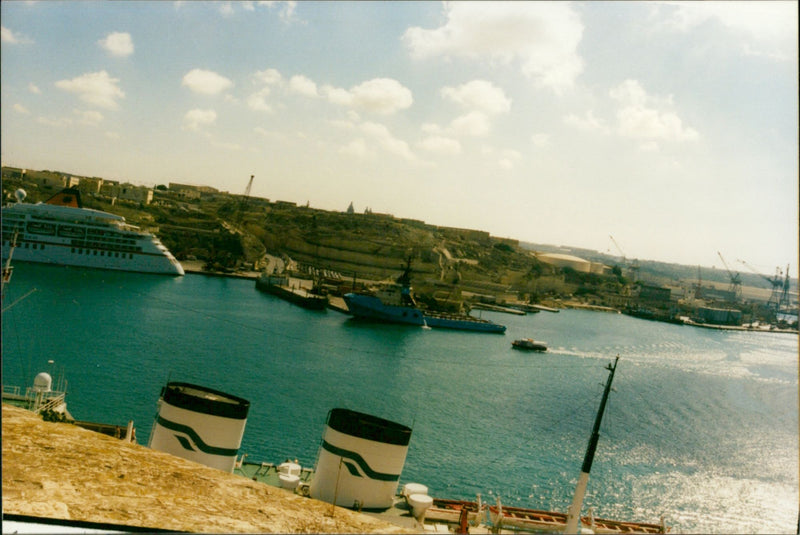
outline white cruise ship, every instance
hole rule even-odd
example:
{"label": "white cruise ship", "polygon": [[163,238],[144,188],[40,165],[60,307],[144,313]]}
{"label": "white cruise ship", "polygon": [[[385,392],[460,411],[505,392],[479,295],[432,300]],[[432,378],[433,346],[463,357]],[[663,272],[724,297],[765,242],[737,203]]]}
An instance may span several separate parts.
{"label": "white cruise ship", "polygon": [[80,201],[80,194],[76,189],[68,188],[57,194],[44,203],[26,204],[21,202],[25,197],[24,191],[18,189],[17,202],[2,208],[2,256],[4,263],[11,253],[12,242],[16,239],[13,255],[13,260],[115,270],[174,275],[184,275],[183,267],[157,237],[125,222],[122,216],[82,207]]}

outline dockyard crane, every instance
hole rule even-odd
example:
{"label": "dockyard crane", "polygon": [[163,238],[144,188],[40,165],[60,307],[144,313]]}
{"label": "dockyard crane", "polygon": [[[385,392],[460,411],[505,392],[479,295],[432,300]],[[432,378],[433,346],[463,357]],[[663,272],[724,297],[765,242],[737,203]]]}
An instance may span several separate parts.
{"label": "dockyard crane", "polygon": [[697,267],[697,285],[695,289],[695,298],[699,300],[700,299],[702,299],[702,281],[701,268],[699,264]]}
{"label": "dockyard crane", "polygon": [[241,222],[243,212],[248,202],[252,185],[254,179],[254,175],[251,175],[243,196],[239,204],[237,212],[237,221]]}
{"label": "dockyard crane", "polygon": [[626,261],[626,257],[624,252],[612,235],[609,235],[609,237],[615,246],[622,257],[623,263],[627,262]]}
{"label": "dockyard crane", "polygon": [[[738,261],[747,267],[749,270],[763,278],[771,284],[772,290],[767,306],[779,309],[784,298],[782,294],[786,293],[786,298],[788,298],[788,288],[783,292],[784,282],[780,267],[776,267],[776,274],[774,277],[770,277],[759,272],[753,267],[743,260],[739,259]],[[785,282],[789,282],[788,276]]]}
{"label": "dockyard crane", "polygon": [[729,291],[733,297],[734,302],[738,301],[741,297],[741,277],[739,273],[732,272],[724,258],[718,250],[718,254],[728,274],[730,281]]}
{"label": "dockyard crane", "polygon": [[621,247],[611,234],[609,236],[610,238],[619,252],[622,257],[622,262],[632,273],[632,278],[635,283],[638,278],[638,272],[639,268],[638,261],[634,260],[629,266],[624,252]]}
{"label": "dockyard crane", "polygon": [[787,264],[784,281],[783,284],[783,288],[780,299],[779,306],[780,309],[787,308],[789,307],[789,293],[791,281],[790,280],[790,266],[791,265]]}

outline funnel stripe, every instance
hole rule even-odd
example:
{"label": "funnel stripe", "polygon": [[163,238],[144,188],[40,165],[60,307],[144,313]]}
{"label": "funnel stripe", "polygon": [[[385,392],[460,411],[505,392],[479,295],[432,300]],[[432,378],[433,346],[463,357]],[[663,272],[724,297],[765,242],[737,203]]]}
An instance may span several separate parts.
{"label": "funnel stripe", "polygon": [[[205,443],[195,431],[191,427],[173,422],[166,419],[159,415],[157,419],[157,424],[174,431],[187,435],[194,443],[198,449],[207,454],[225,456],[234,456],[238,454],[238,449],[223,448],[211,446]],[[191,450],[191,447],[187,448],[185,444],[179,439],[183,437],[177,437],[184,448]]]}
{"label": "funnel stripe", "polygon": [[[367,476],[368,478],[383,481],[398,481],[401,474],[390,474],[378,472],[371,468],[361,455],[352,451],[337,447],[324,440],[322,443],[322,448],[331,453],[338,456],[349,459],[355,462]],[[352,474],[352,470],[348,465],[348,469]]]}

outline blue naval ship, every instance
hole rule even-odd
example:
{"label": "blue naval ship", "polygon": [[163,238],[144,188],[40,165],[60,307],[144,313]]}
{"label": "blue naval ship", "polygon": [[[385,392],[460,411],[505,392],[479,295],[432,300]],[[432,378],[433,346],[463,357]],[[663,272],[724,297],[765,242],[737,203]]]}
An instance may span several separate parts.
{"label": "blue naval ship", "polygon": [[354,317],[369,320],[412,325],[424,327],[456,329],[501,334],[505,332],[506,326],[465,314],[453,314],[429,311],[421,309],[415,301],[411,287],[411,269],[409,260],[406,265],[401,276],[397,278],[395,283],[382,285],[374,294],[356,293],[348,293],[343,296],[349,311]]}

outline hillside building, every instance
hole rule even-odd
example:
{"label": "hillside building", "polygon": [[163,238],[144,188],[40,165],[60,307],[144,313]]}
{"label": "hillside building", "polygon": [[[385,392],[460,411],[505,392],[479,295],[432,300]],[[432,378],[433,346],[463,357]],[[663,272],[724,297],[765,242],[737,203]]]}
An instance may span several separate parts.
{"label": "hillside building", "polygon": [[611,270],[602,263],[592,262],[576,256],[558,253],[538,253],[534,256],[541,262],[560,268],[570,268],[577,272],[584,273],[603,274]]}

